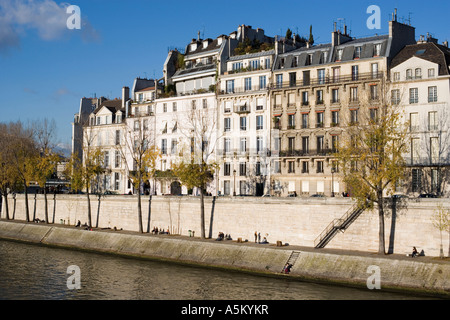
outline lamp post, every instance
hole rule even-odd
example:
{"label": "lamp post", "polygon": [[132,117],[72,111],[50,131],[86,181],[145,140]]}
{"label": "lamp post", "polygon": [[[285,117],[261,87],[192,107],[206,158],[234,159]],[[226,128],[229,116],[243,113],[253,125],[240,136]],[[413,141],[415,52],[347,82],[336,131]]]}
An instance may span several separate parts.
{"label": "lamp post", "polygon": [[331,169],[332,179],[332,192],[331,196],[333,197],[335,196],[334,189],[334,177],[335,169],[334,164]]}
{"label": "lamp post", "polygon": [[233,196],[236,196],[236,182],[235,184],[236,180],[235,182],[236,178],[236,171],[234,168],[233,173],[234,180],[233,187]]}

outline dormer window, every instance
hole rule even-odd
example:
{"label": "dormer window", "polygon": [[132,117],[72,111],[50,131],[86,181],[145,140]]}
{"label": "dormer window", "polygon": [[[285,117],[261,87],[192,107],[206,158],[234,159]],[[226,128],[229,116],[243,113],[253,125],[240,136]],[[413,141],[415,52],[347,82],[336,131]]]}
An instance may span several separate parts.
{"label": "dormer window", "polygon": [[376,44],[374,47],[374,55],[372,56],[377,57],[381,55],[381,44]]}
{"label": "dormer window", "polygon": [[337,50],[336,61],[341,61],[342,59],[343,53],[343,49],[339,49]]}
{"label": "dormer window", "polygon": [[355,48],[354,57],[354,59],[360,59],[361,57],[362,47],[359,46]]}

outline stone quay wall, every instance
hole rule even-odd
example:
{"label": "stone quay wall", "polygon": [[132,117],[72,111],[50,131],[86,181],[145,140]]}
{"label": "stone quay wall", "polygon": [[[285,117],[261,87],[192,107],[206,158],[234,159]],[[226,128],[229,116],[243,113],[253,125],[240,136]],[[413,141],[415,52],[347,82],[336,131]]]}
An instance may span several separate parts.
{"label": "stone quay wall", "polygon": [[[314,248],[314,241],[333,220],[341,218],[354,204],[350,198],[268,198],[242,197],[205,197],[205,232],[207,237],[216,238],[219,232],[230,235],[235,240],[239,238],[250,241],[255,241],[254,234],[258,232],[272,244],[280,241],[285,244]],[[407,201],[405,207],[397,209],[394,216],[391,209],[387,210],[385,221],[385,232],[386,250],[390,253],[406,255],[411,252],[414,245],[427,256],[440,256],[441,235],[438,229],[433,226],[432,216],[440,202],[445,208],[450,208],[450,201],[446,199],[415,199]],[[150,225],[150,231],[155,227],[166,229],[172,234],[200,237],[200,202],[199,197],[142,196],[142,213],[144,232]],[[137,196],[105,196],[101,198],[100,207],[98,212],[98,198],[91,194],[92,225],[101,228],[114,228],[138,232]],[[377,210],[365,211],[344,233],[339,232],[327,246],[327,248],[367,252],[378,252],[379,222]],[[57,194],[55,203],[52,195],[48,196],[49,221],[57,224],[74,225],[79,221],[83,224],[88,222],[86,195],[65,195]],[[30,216],[44,220],[44,195],[33,195],[28,198]],[[24,194],[16,194],[14,220],[26,220]],[[448,256],[449,240],[449,232],[442,232],[443,253]],[[11,195],[8,199],[10,219],[14,211],[14,201]],[[0,219],[6,219],[4,199]],[[149,213],[149,203],[152,207]]]}

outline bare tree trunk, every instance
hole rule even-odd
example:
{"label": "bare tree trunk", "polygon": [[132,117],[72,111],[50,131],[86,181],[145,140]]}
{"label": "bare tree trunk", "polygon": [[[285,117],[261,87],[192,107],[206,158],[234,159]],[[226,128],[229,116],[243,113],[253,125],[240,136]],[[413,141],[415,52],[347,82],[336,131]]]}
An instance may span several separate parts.
{"label": "bare tree trunk", "polygon": [[26,184],[24,184],[25,203],[26,215],[26,219],[28,223],[30,220],[29,210],[28,197],[28,192]]}
{"label": "bare tree trunk", "polygon": [[91,209],[90,201],[89,188],[87,188],[87,194],[88,210],[88,221],[89,227],[92,227]]}
{"label": "bare tree trunk", "polygon": [[205,233],[205,217],[204,200],[203,187],[200,188],[200,193],[201,211],[201,238],[204,239],[206,238]]}
{"label": "bare tree trunk", "polygon": [[56,207],[56,190],[54,190],[53,201],[53,216],[52,221],[53,225],[55,223]]}
{"label": "bare tree trunk", "polygon": [[97,213],[96,224],[96,228],[98,228],[99,222],[100,207],[101,205],[101,195],[99,192],[98,197],[98,204]]}
{"label": "bare tree trunk", "polygon": [[138,194],[138,216],[139,232],[142,233],[143,233],[143,226],[142,213],[141,198],[140,189],[139,187]]}
{"label": "bare tree trunk", "polygon": [[6,191],[4,194],[3,200],[4,198],[4,203],[1,205],[4,205],[5,209],[6,219],[9,220],[10,220],[9,213],[8,198],[8,194]]}
{"label": "bare tree trunk", "polygon": [[378,203],[379,223],[379,248],[378,252],[381,256],[381,254],[385,255],[386,254],[385,249],[385,230],[384,211],[384,207],[383,196],[381,192],[378,192]]}
{"label": "bare tree trunk", "polygon": [[34,202],[33,217],[33,221],[35,221],[36,217],[36,213],[37,197],[37,191],[35,191],[34,198]]}
{"label": "bare tree trunk", "polygon": [[47,193],[45,185],[44,186],[44,203],[45,217],[45,221],[48,225],[49,223],[48,208],[48,204]]}

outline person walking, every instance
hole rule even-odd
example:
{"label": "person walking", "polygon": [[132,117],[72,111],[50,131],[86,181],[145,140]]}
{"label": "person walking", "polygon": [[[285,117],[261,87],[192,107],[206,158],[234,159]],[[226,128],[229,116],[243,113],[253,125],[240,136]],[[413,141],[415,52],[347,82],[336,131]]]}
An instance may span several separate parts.
{"label": "person walking", "polygon": [[256,230],[254,235],[255,239],[255,243],[257,243],[257,232]]}
{"label": "person walking", "polygon": [[258,234],[258,242],[259,244],[261,239],[261,235],[259,232]]}

